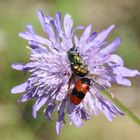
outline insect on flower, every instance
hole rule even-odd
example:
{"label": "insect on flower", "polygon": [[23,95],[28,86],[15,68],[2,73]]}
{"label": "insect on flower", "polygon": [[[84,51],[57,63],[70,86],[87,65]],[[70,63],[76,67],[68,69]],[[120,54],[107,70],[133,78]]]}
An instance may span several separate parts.
{"label": "insect on flower", "polygon": [[72,71],[76,74],[81,77],[83,77],[88,74],[88,70],[86,65],[85,64],[85,63],[77,52],[76,48],[74,47],[70,49],[67,53],[70,63]]}
{"label": "insect on flower", "polygon": [[73,104],[77,105],[81,103],[81,102],[84,98],[90,87],[90,80],[87,78],[82,78],[78,80],[77,80],[71,94],[70,95],[70,100]]}
{"label": "insect on flower", "polygon": [[[105,29],[98,33],[96,32],[91,32],[92,25],[88,25],[87,27],[81,26],[73,27],[73,20],[69,14],[65,14],[64,19],[62,21],[61,13],[57,12],[54,18],[45,15],[42,11],[38,11],[37,14],[42,27],[46,35],[46,38],[38,35],[33,29],[32,25],[26,25],[26,32],[20,32],[19,36],[28,41],[29,45],[28,48],[30,51],[30,58],[29,62],[25,63],[20,63],[12,64],[12,68],[18,70],[22,70],[30,73],[29,78],[23,83],[11,89],[12,94],[23,93],[18,101],[19,103],[28,101],[34,98],[35,99],[32,114],[35,119],[37,116],[37,112],[44,106],[45,118],[52,121],[52,114],[54,111],[58,111],[58,118],[56,124],[56,130],[57,134],[59,134],[64,123],[65,116],[67,115],[69,119],[70,123],[74,123],[76,127],[82,126],[82,120],[90,120],[90,114],[96,115],[100,112],[102,112],[110,122],[115,116],[124,114],[114,103],[103,95],[102,91],[106,90],[109,95],[108,89],[112,83],[115,83],[126,86],[130,86],[132,82],[126,78],[129,77],[133,77],[140,74],[137,70],[129,69],[125,67],[123,59],[118,55],[114,54],[115,51],[120,44],[120,38],[118,37],[110,43],[105,41],[109,34],[114,29],[115,25],[111,25]],[[77,36],[76,30],[82,30],[81,36]]]}
{"label": "insect on flower", "polygon": [[[87,78],[82,78],[76,81],[75,85],[70,95],[70,99],[71,103],[75,104],[76,105],[80,104],[81,102],[84,98],[90,87],[91,80],[94,84],[97,84],[102,87],[102,89],[106,90],[108,93],[108,91],[105,86],[100,85],[93,80],[86,77]],[[81,77],[85,77],[88,73],[87,64],[86,66],[84,61],[80,56],[78,52],[77,54],[77,48],[74,47],[72,48],[67,52],[68,58],[70,62],[71,68],[74,74],[75,74]],[[69,94],[68,95],[69,97]]]}

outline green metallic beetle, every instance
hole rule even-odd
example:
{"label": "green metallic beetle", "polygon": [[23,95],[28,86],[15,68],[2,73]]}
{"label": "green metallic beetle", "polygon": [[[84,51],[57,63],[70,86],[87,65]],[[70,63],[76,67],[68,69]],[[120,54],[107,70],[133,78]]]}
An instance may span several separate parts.
{"label": "green metallic beetle", "polygon": [[88,70],[86,65],[85,64],[83,60],[77,51],[75,47],[74,47],[70,49],[67,53],[68,58],[70,62],[72,71],[76,74],[81,77],[83,77],[88,74]]}

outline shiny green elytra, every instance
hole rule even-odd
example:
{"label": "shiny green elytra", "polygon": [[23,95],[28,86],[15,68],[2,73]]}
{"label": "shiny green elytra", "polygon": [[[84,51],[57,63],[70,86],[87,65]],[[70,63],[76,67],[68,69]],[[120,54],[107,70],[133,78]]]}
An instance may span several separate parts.
{"label": "shiny green elytra", "polygon": [[83,77],[88,74],[88,70],[87,67],[84,62],[80,55],[78,54],[75,47],[74,47],[70,49],[67,53],[68,58],[70,62],[72,71],[76,74],[81,77]]}

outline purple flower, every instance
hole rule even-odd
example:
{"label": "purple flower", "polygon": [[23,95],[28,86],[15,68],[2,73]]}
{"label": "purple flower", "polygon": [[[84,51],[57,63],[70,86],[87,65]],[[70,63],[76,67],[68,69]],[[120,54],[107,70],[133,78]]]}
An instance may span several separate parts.
{"label": "purple flower", "polygon": [[[140,74],[137,70],[128,69],[124,65],[123,59],[119,55],[113,54],[114,52],[120,44],[120,38],[116,38],[110,44],[105,41],[109,34],[114,29],[115,25],[110,26],[104,30],[98,33],[95,32],[91,33],[92,24],[86,27],[80,26],[73,28],[73,21],[70,15],[66,13],[62,24],[61,13],[56,13],[55,17],[46,16],[40,11],[38,11],[38,17],[44,31],[47,37],[42,37],[36,34],[31,24],[26,26],[26,31],[18,34],[24,39],[28,40],[29,44],[30,54],[30,60],[28,63],[24,64],[17,63],[12,65],[12,68],[18,70],[22,70],[30,73],[30,77],[22,84],[12,88],[11,92],[14,94],[23,92],[23,94],[18,101],[20,102],[24,102],[34,98],[37,100],[33,106],[33,117],[36,118],[38,110],[45,105],[45,119],[53,120],[51,115],[54,111],[58,111],[58,118],[56,124],[56,131],[58,135],[64,123],[64,118],[67,114],[71,123],[69,124],[74,123],[76,127],[82,126],[82,120],[90,120],[90,114],[98,115],[98,112],[102,111],[109,121],[112,121],[112,118],[119,114],[123,116],[123,112],[118,109],[112,102],[104,97],[101,92],[105,90],[113,96],[107,89],[107,88],[111,87],[111,83],[115,83],[126,86],[130,86],[131,82],[126,77],[133,77]],[[82,77],[75,74],[71,68],[71,62],[68,57],[68,51],[74,47],[76,48],[76,52],[84,62],[88,70],[86,77],[93,81],[88,92],[85,97],[80,104],[76,105],[71,102],[69,96],[74,86],[76,81]],[[79,38],[76,34],[77,29],[83,30],[82,34]]]}

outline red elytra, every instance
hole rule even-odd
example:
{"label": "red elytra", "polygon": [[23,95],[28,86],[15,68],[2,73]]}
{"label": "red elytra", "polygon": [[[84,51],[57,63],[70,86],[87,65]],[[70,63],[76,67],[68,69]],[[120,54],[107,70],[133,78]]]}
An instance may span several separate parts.
{"label": "red elytra", "polygon": [[77,80],[71,94],[70,95],[69,94],[71,103],[75,104],[76,105],[80,104],[81,102],[84,98],[89,89],[90,84],[90,80],[87,78],[82,78],[78,80]]}

